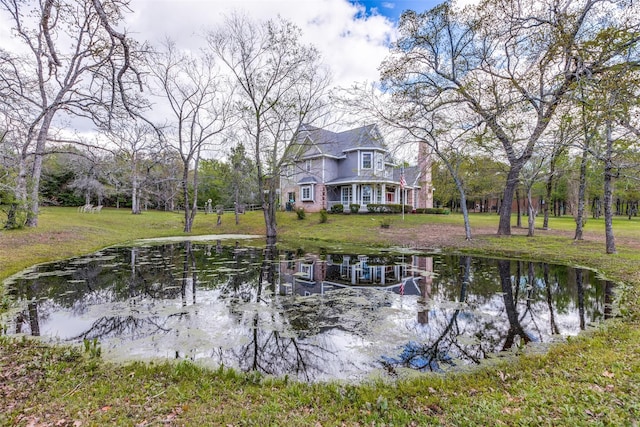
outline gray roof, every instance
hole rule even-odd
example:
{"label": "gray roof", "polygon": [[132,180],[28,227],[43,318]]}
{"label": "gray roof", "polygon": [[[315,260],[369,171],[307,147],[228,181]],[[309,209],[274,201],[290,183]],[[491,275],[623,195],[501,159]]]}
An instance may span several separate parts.
{"label": "gray roof", "polygon": [[303,125],[299,133],[299,142],[303,144],[307,137],[311,140],[312,145],[307,147],[300,153],[300,157],[313,157],[322,155],[334,157],[343,157],[345,152],[360,148],[372,148],[387,151],[384,141],[378,130],[376,125],[369,125],[341,132],[334,132],[309,125]]}
{"label": "gray roof", "polygon": [[298,183],[298,185],[303,184],[308,184],[312,183],[314,184],[318,183],[318,181],[315,177],[309,176],[302,178]]}

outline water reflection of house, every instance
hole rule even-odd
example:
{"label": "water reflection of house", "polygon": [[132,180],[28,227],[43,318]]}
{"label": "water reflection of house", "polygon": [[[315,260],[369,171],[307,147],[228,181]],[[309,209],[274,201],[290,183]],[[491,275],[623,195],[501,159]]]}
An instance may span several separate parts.
{"label": "water reflection of house", "polygon": [[433,269],[433,261],[431,257],[412,255],[401,256],[351,255],[344,255],[328,254],[323,260],[317,255],[309,254],[299,257],[292,253],[286,253],[280,263],[280,294],[295,294],[303,296],[314,294],[323,294],[327,291],[338,288],[355,287],[363,287],[388,290],[399,294],[426,297],[427,286],[431,284],[431,273]]}

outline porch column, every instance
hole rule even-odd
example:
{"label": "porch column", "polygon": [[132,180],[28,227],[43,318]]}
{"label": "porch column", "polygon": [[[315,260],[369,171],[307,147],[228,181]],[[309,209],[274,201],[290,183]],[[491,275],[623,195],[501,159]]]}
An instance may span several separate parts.
{"label": "porch column", "polygon": [[381,193],[382,191],[381,198],[381,202],[383,205],[387,204],[386,199],[386,185],[387,184],[383,183],[381,185]]}
{"label": "porch column", "polygon": [[352,199],[351,203],[354,204],[359,203],[357,200],[357,194],[356,189],[357,191],[357,186],[356,184],[352,184],[352,195],[351,199]]}

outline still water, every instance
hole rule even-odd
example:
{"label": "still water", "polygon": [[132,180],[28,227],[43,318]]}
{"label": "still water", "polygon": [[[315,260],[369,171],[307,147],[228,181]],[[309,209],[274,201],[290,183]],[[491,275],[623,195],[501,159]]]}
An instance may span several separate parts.
{"label": "still water", "polygon": [[268,375],[293,377],[303,381],[343,380],[357,381],[373,376],[401,375],[423,371],[443,371],[476,365],[524,347],[537,348],[575,334],[609,317],[613,284],[597,279],[592,271],[549,264],[444,254],[403,253],[353,254],[278,252],[226,242],[185,242],[111,248],[84,257],[37,266],[11,278],[6,284],[16,306],[0,320],[10,333],[40,336],[53,342],[76,343],[97,339],[106,358],[120,360],[171,358],[195,360],[213,367],[226,366],[245,371],[255,370]]}

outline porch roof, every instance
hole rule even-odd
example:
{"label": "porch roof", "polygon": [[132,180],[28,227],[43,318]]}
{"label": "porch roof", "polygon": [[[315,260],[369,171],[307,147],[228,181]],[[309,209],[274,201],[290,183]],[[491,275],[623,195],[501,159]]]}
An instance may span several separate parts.
{"label": "porch roof", "polygon": [[[333,185],[339,185],[362,184],[383,184],[393,186],[398,186],[400,185],[399,181],[396,181],[392,179],[380,177],[353,176],[352,176],[350,177],[341,177],[327,182],[324,184],[328,186]],[[408,185],[405,187],[410,189],[415,187]]]}

